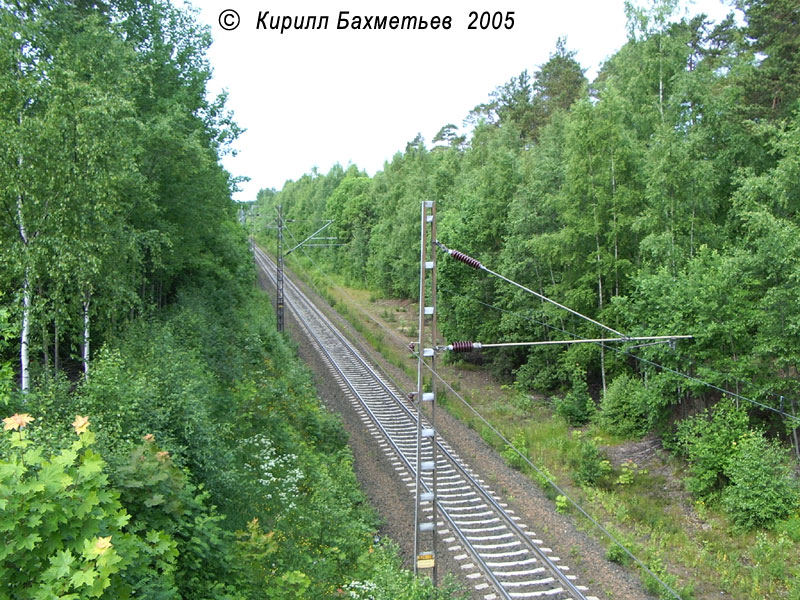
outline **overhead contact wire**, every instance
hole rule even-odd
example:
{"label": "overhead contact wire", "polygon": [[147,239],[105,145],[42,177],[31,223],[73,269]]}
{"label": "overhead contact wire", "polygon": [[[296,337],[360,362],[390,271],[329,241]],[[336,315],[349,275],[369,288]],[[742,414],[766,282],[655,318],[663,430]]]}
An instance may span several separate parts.
{"label": "overhead contact wire", "polygon": [[[423,365],[452,393],[458,398],[486,425],[508,446],[514,450],[519,456],[560,494],[566,498],[574,507],[609,539],[623,550],[630,558],[664,587],[671,595],[680,600],[680,596],[645,564],[628,550],[619,540],[587,512],[568,494],[541,470],[533,464],[529,458],[523,454],[498,430],[470,404],[445,380],[435,371],[431,369],[429,365]],[[535,320],[509,311],[478,301],[488,307],[512,314],[530,320]],[[303,252],[312,264],[316,265],[315,261],[301,248]],[[565,330],[560,331],[575,337],[572,333]],[[560,329],[543,323],[543,325],[559,330]],[[419,354],[412,350],[413,354],[419,359]],[[287,227],[288,234],[294,238],[291,232]],[[437,246],[443,247],[437,241]],[[377,320],[376,324],[381,325]]]}
{"label": "overhead contact wire", "polygon": [[[702,385],[738,400],[746,402],[768,411],[773,412],[800,426],[800,418],[735,392],[723,388],[711,383],[669,367],[665,366],[622,349],[599,342],[594,342],[599,346],[627,356],[649,365]],[[575,338],[579,337],[574,333],[520,313],[504,309],[481,301],[462,294],[455,294],[461,297],[476,302],[488,308],[523,319],[566,334]],[[679,359],[684,357],[676,354]]]}
{"label": "overhead contact wire", "polygon": [[608,326],[585,315],[531,289],[508,278],[490,269],[475,259],[459,251],[448,248],[437,240],[435,244],[442,250],[455,259],[460,261],[478,270],[483,270],[490,274],[527,292],[553,305],[612,333],[626,340],[628,336]]}

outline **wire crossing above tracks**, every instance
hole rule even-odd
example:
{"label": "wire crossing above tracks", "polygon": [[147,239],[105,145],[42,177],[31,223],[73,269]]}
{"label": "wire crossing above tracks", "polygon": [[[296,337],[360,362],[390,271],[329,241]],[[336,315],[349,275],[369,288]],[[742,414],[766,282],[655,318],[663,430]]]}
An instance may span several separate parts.
{"label": "wire crossing above tracks", "polygon": [[[472,470],[458,458],[444,439],[437,434],[435,468],[438,479],[438,497],[434,500],[438,519],[433,519],[433,502],[421,500],[422,523],[434,528],[439,535],[447,536],[443,541],[476,589],[483,593],[485,600],[534,598],[543,597],[559,600],[592,600],[587,591],[552,552]],[[328,363],[335,377],[350,396],[351,403],[379,444],[385,445],[385,451],[394,461],[395,467],[411,493],[415,493],[418,455],[416,414],[403,394],[394,388],[345,338],[337,329],[287,277],[285,283],[286,304]],[[256,248],[256,259],[260,267],[274,280],[275,266],[267,255]],[[432,493],[432,473],[420,472],[420,494]],[[433,461],[433,445],[425,442],[420,449],[419,462]],[[432,428],[426,420],[419,425],[423,430]]]}

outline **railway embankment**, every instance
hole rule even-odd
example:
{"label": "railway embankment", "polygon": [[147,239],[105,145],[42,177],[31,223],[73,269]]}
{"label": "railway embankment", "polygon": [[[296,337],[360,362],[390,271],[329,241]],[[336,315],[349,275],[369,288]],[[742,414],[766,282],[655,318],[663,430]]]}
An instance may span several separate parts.
{"label": "railway embankment", "polygon": [[[607,560],[604,547],[581,531],[569,516],[558,513],[553,501],[531,480],[508,466],[505,460],[483,440],[480,434],[444,411],[437,413],[437,428],[457,453],[507,501],[510,509],[521,521],[529,524],[536,537],[544,538],[553,556],[562,557],[579,582],[590,589],[590,594],[602,598],[647,598],[635,576],[622,567]],[[398,474],[396,466],[377,443],[328,367],[295,319],[291,308],[287,313],[287,329],[298,345],[300,355],[313,371],[320,395],[330,409],[340,414],[349,435],[359,482],[370,501],[383,518],[384,524],[380,534],[389,536],[399,543],[408,566],[413,555],[414,502],[407,485]],[[416,385],[402,369],[383,358],[357,330],[317,294],[295,278],[304,291],[370,360],[400,387],[409,390]],[[476,590],[473,581],[464,577],[463,563],[456,560],[457,553],[439,552],[440,572],[448,572],[460,576],[465,588],[470,589],[474,598],[483,599],[487,595],[485,589]],[[268,290],[271,286],[269,280],[261,275],[260,284]],[[403,337],[403,332],[397,332],[398,341]]]}

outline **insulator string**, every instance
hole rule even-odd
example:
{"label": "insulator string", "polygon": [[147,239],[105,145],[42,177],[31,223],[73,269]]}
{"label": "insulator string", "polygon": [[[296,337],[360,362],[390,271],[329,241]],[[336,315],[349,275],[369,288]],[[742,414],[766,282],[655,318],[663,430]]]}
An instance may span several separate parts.
{"label": "insulator string", "polygon": [[490,274],[511,284],[555,306],[604,329],[626,340],[628,336],[610,327],[560,303],[504,276],[488,268],[477,260],[461,252],[447,248],[444,244],[436,241],[436,245],[441,249],[454,258],[474,268],[485,271]]}

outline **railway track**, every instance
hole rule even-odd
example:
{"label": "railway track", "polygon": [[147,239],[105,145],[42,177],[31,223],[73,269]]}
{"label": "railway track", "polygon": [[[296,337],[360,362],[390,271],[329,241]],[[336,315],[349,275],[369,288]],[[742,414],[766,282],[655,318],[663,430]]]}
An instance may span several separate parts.
{"label": "railway track", "polygon": [[[439,543],[447,548],[477,592],[486,600],[539,598],[585,600],[598,600],[588,595],[585,587],[577,584],[569,569],[507,506],[455,453],[441,436],[437,436],[436,468],[437,484],[437,523],[433,524],[439,536]],[[284,296],[286,304],[294,313],[342,388],[367,429],[390,459],[399,476],[411,494],[415,494],[415,472],[417,461],[417,427],[416,410],[399,390],[375,369],[293,282],[284,278]],[[256,247],[255,258],[260,268],[275,282],[276,266],[269,256]],[[433,459],[432,445],[428,443],[421,448],[421,461]],[[423,472],[422,479],[426,491],[432,487],[432,474]],[[422,503],[429,523],[433,513],[431,503]]]}

